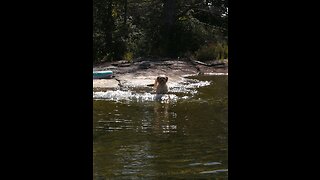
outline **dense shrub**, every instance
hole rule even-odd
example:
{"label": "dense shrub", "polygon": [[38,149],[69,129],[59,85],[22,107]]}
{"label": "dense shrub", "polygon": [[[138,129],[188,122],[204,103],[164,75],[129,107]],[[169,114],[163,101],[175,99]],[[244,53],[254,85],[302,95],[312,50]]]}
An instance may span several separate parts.
{"label": "dense shrub", "polygon": [[217,43],[211,43],[207,45],[202,46],[199,50],[197,50],[195,54],[197,59],[202,61],[211,60],[216,60],[227,59],[228,57],[228,47],[227,43],[223,42],[224,43],[219,42]]}

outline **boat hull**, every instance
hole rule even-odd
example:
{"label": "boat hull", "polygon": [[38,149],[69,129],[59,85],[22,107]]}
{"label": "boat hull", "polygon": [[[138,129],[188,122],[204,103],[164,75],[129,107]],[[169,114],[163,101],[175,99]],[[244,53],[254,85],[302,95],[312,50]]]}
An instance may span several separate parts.
{"label": "boat hull", "polygon": [[93,71],[93,79],[108,79],[113,77],[113,72],[111,71]]}

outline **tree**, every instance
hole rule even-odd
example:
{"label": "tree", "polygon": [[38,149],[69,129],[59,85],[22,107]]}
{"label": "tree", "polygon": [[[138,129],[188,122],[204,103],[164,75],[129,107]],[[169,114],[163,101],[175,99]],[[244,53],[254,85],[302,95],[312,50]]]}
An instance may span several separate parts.
{"label": "tree", "polygon": [[125,58],[128,53],[135,57],[142,56],[150,56],[173,57],[189,55],[196,52],[199,48],[211,43],[227,42],[228,26],[228,0],[94,0],[94,17],[93,31],[94,49],[94,60],[99,61],[102,59],[108,60]]}

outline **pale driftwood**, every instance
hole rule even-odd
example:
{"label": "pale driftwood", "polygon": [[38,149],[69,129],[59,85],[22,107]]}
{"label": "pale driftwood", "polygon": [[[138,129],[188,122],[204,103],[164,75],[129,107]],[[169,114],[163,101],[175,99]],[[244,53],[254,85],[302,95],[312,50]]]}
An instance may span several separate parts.
{"label": "pale driftwood", "polygon": [[200,61],[192,60],[193,63],[202,65],[207,66],[214,66],[225,65],[225,63],[216,63],[208,64]]}

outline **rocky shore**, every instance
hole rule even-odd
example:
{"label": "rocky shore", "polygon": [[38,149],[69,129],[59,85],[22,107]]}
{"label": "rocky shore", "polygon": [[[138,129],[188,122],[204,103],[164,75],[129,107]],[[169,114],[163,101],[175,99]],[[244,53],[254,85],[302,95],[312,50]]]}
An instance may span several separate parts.
{"label": "rocky shore", "polygon": [[194,60],[188,59],[145,59],[139,58],[131,61],[127,61],[107,62],[94,66],[93,71],[109,70],[113,71],[114,77],[110,79],[93,79],[93,91],[102,91],[110,89],[124,88],[137,87],[135,88],[144,87],[148,85],[153,84],[157,76],[161,75],[165,75],[169,78],[168,82],[168,86],[175,85],[182,82],[186,76],[197,75],[201,74],[208,75],[228,75],[228,60],[202,62]]}

